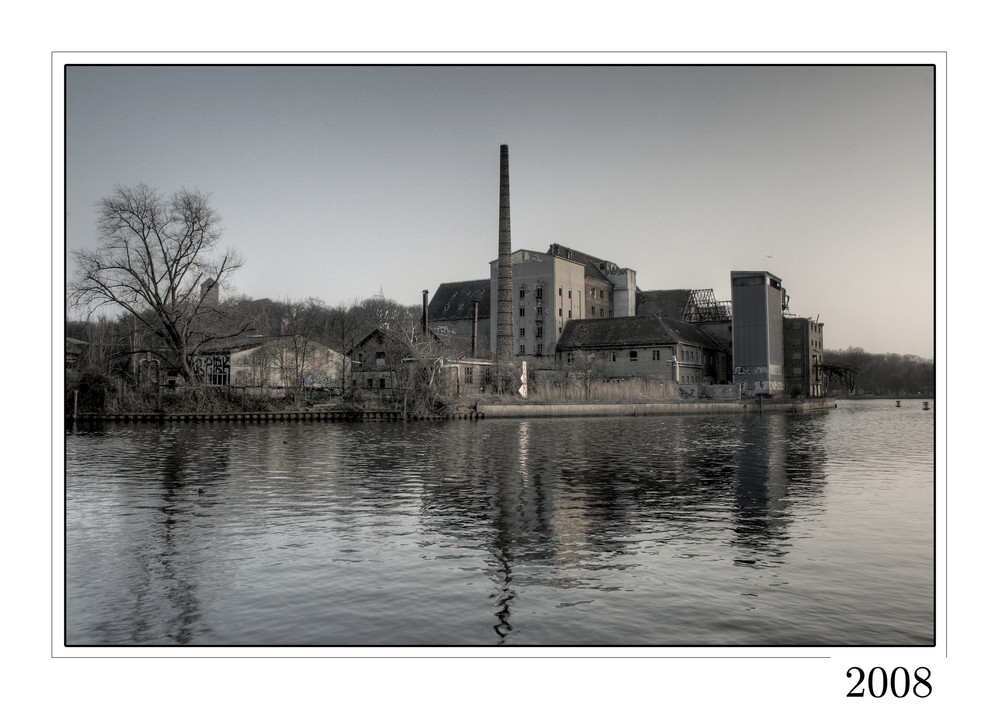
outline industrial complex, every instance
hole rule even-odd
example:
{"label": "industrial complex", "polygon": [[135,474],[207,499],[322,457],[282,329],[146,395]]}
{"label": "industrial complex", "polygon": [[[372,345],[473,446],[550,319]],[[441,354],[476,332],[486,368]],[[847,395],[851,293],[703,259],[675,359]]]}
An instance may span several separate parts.
{"label": "industrial complex", "polygon": [[502,145],[501,154],[498,257],[489,264],[490,278],[441,284],[424,309],[425,332],[447,346],[456,356],[477,362],[522,364],[538,378],[581,372],[611,380],[642,379],[662,382],[686,396],[811,398],[826,396],[832,371],[823,361],[823,323],[788,313],[789,298],[778,276],[767,271],[730,271],[731,299],[718,301],[712,289],[639,290],[636,270],[556,243],[541,251],[511,248],[508,146]]}

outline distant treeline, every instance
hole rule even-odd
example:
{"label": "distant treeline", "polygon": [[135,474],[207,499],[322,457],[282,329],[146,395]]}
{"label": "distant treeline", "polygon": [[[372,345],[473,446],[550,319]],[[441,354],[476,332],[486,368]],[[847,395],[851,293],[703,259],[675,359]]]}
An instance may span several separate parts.
{"label": "distant treeline", "polygon": [[[844,350],[826,350],[824,357],[825,363],[851,367],[857,371],[854,394],[859,395],[896,397],[917,396],[933,397],[935,390],[935,370],[934,361],[912,355],[886,354],[873,354],[856,347],[850,347]],[[838,383],[831,383],[831,390],[840,390],[843,386]]]}

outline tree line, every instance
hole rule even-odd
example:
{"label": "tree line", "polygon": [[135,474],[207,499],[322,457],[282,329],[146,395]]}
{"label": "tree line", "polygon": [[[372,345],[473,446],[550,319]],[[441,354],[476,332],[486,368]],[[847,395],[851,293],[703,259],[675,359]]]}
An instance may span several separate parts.
{"label": "tree line", "polygon": [[[935,390],[935,370],[934,361],[912,355],[902,355],[894,353],[871,354],[858,347],[850,347],[843,350],[827,350],[824,355],[825,362],[853,368],[856,372],[854,395],[900,397],[916,396],[933,397]],[[837,390],[837,384],[832,384],[830,389]]]}
{"label": "tree line", "polygon": [[[73,369],[67,373],[67,391],[84,400],[73,405],[94,410],[150,406],[149,392],[155,392],[160,404],[160,386],[167,381],[197,386],[204,382],[203,374],[197,371],[198,356],[216,351],[252,335],[265,344],[281,343],[260,349],[260,367],[276,369],[294,397],[303,388],[308,359],[321,348],[333,350],[344,360],[357,341],[376,328],[410,340],[422,331],[422,306],[405,306],[380,294],[332,307],[315,298],[281,302],[241,295],[220,300],[220,294],[245,260],[233,250],[222,249],[220,219],[206,194],[183,188],[168,196],[144,184],[136,186],[116,186],[112,193],[97,203],[97,249],[73,252],[74,274],[67,287],[67,363],[72,357]],[[341,391],[348,390],[346,362],[341,364]],[[195,399],[208,397],[202,388],[194,388]],[[84,314],[84,318],[69,319],[70,313]]]}

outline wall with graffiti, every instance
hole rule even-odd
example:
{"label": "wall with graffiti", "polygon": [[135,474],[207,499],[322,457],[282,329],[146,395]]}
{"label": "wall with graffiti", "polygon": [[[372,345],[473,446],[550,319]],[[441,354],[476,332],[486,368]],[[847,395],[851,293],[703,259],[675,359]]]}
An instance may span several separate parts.
{"label": "wall with graffiti", "polygon": [[231,357],[227,354],[215,354],[213,355],[199,355],[191,358],[192,369],[198,381],[210,385],[230,385]]}

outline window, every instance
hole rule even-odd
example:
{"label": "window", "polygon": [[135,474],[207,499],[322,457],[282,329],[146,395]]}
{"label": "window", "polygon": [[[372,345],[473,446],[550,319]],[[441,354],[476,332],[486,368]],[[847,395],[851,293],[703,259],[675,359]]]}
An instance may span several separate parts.
{"label": "window", "polygon": [[661,354],[660,350],[655,350],[655,348],[652,352],[652,360],[655,361],[659,361],[661,358]]}
{"label": "window", "polygon": [[558,295],[561,297],[563,295],[563,291],[562,287],[559,287],[558,291]]}
{"label": "window", "polygon": [[519,292],[519,297],[522,299],[526,298],[525,297],[525,289],[521,288]]}
{"label": "window", "polygon": [[543,347],[541,344],[537,344],[535,348],[535,350],[534,355],[539,356],[543,355]]}
{"label": "window", "polygon": [[572,300],[572,291],[570,290],[568,295],[570,300]]}
{"label": "window", "polygon": [[473,383],[473,367],[465,367],[465,383]]}
{"label": "window", "polygon": [[568,318],[571,319],[573,318],[573,313],[571,309],[568,312]]}
{"label": "window", "polygon": [[569,365],[570,364],[574,363],[574,353],[569,351],[566,355],[566,361]]}
{"label": "window", "polygon": [[386,362],[386,356],[385,352],[376,352],[375,357],[377,366],[384,366]]}
{"label": "window", "polygon": [[592,287],[591,290],[591,297],[594,298],[596,297],[596,289]]}
{"label": "window", "polygon": [[604,313],[605,315],[604,308],[601,308],[600,313],[601,318],[604,318]]}
{"label": "window", "polygon": [[632,362],[636,362],[638,359],[638,355],[637,351],[630,351],[629,354],[629,360]]}
{"label": "window", "polygon": [[543,289],[542,287],[538,287],[536,291],[536,295],[539,299],[543,297]]}
{"label": "window", "polygon": [[536,306],[536,316],[543,316],[543,308],[542,306],[538,306],[537,308]]}
{"label": "window", "polygon": [[600,298],[603,299],[604,299],[605,296],[603,288],[601,291],[600,289]]}
{"label": "window", "polygon": [[519,331],[519,335],[522,337],[526,336],[525,335],[525,330],[524,328],[520,328]]}
{"label": "window", "polygon": [[563,309],[559,307],[558,312],[559,317],[562,317],[563,315]]}
{"label": "window", "polygon": [[367,380],[367,387],[369,388],[373,388],[374,386],[374,380],[370,378],[368,379]]}
{"label": "window", "polygon": [[596,316],[596,307],[592,305],[591,310],[592,316]]}
{"label": "window", "polygon": [[612,362],[616,362],[617,358],[617,354],[616,351],[612,351],[611,354],[611,360]]}
{"label": "window", "polygon": [[386,386],[386,382],[385,378],[380,378],[379,381],[379,388],[384,390]]}
{"label": "window", "polygon": [[524,345],[520,345],[519,349],[519,353],[521,354],[525,354],[526,350]]}
{"label": "window", "polygon": [[542,326],[538,326],[536,329],[536,337],[541,338],[543,335],[543,330]]}
{"label": "window", "polygon": [[525,308],[523,307],[522,306],[519,310],[519,316],[524,317],[525,315]]}

